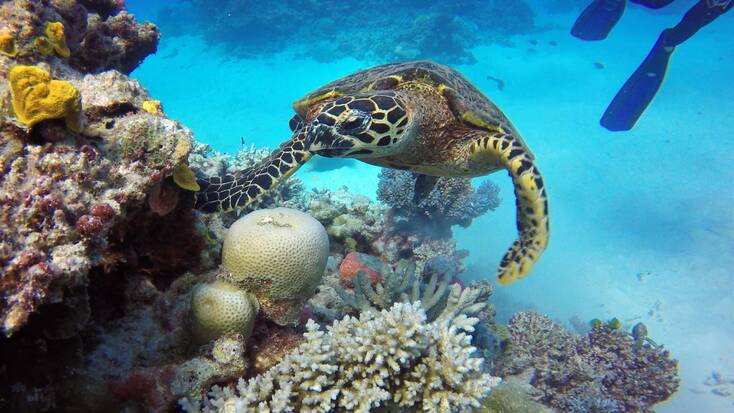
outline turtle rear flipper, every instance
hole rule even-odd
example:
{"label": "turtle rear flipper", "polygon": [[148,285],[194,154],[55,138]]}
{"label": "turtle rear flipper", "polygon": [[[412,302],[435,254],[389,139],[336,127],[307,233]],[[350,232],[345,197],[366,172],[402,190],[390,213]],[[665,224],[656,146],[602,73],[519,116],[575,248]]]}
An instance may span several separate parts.
{"label": "turtle rear flipper", "polygon": [[509,135],[499,133],[484,136],[475,140],[471,143],[470,150],[474,158],[480,161],[495,162],[502,165],[508,170],[513,181],[516,198],[516,206],[518,237],[508,250],[500,263],[498,271],[498,282],[504,285],[509,284],[527,275],[548,244],[549,234],[549,222],[547,197],[542,177],[538,169],[534,164],[531,156],[515,138]]}
{"label": "turtle rear flipper", "polygon": [[234,174],[229,174],[197,180],[201,189],[196,195],[195,207],[205,212],[225,211],[248,206],[269,190],[291,175],[304,163],[310,159],[312,153],[305,149],[305,133],[299,129],[292,139],[284,143],[267,157],[254,166]]}

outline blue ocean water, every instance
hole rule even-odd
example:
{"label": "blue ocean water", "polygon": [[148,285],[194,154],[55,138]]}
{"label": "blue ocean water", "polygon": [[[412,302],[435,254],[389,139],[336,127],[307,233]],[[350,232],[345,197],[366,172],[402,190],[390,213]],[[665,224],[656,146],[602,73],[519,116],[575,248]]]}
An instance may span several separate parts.
{"label": "blue ocean water", "polygon": [[[550,246],[528,279],[496,290],[494,299],[501,319],[520,309],[534,308],[560,320],[617,317],[628,323],[645,322],[656,340],[663,343],[680,362],[682,387],[673,399],[656,407],[658,412],[732,412],[731,401],[708,393],[702,382],[714,371],[734,375],[734,216],[734,123],[734,84],[730,75],[734,72],[734,13],[724,15],[676,50],[663,88],[632,132],[610,133],[597,124],[609,101],[647,53],[662,29],[674,25],[692,1],[677,1],[674,8],[655,13],[631,6],[608,39],[602,42],[581,42],[568,34],[579,9],[564,8],[551,12],[538,1],[531,3],[536,13],[534,31],[509,37],[509,41],[481,44],[471,49],[477,62],[449,63],[469,78],[510,117],[534,152],[550,195],[552,236]],[[238,55],[227,47],[208,44],[195,32],[169,37],[164,24],[159,51],[133,73],[164,106],[166,113],[192,129],[197,139],[221,151],[237,153],[243,138],[246,143],[273,148],[289,137],[288,121],[292,115],[291,102],[327,82],[379,62],[337,56],[329,62],[303,54],[304,44],[294,43],[278,53]],[[504,201],[499,210],[475,220],[471,227],[456,231],[460,247],[470,250],[468,277],[493,279],[497,262],[515,236],[515,212],[511,182],[504,172],[490,176],[501,188]],[[304,168],[297,173],[308,187],[345,186],[374,198],[379,169],[356,161],[331,160],[325,166]],[[127,0],[127,8],[139,18],[156,22],[164,2]],[[501,91],[493,77],[505,81]]]}

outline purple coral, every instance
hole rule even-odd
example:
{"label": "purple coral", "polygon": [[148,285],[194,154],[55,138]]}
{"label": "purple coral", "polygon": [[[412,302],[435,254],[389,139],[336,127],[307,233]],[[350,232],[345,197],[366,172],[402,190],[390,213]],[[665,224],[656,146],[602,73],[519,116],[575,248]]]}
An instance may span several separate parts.
{"label": "purple coral", "polygon": [[531,383],[540,401],[560,411],[579,412],[583,411],[622,412],[652,412],[651,408],[654,404],[667,399],[678,389],[679,381],[676,360],[671,359],[668,351],[648,344],[636,345],[634,339],[628,334],[605,325],[597,325],[586,335],[578,336],[569,332],[546,316],[530,312],[522,312],[514,315],[508,326],[510,336],[507,349],[496,363],[498,373],[505,376],[532,369]]}
{"label": "purple coral", "polygon": [[383,169],[380,173],[379,178],[377,197],[406,218],[429,219],[441,226],[459,225],[466,227],[470,225],[473,219],[497,208],[500,202],[498,186],[490,181],[486,180],[475,190],[469,178],[455,178],[443,177],[439,178],[434,188],[425,199],[416,204],[413,200],[416,175],[410,172],[391,169]]}

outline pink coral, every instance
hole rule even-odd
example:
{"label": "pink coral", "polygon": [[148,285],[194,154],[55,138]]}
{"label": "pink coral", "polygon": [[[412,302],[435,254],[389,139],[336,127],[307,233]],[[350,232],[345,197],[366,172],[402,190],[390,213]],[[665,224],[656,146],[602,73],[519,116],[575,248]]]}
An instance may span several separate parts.
{"label": "pink coral", "polygon": [[373,287],[374,287],[381,278],[380,271],[382,267],[382,263],[376,258],[366,254],[355,252],[350,252],[343,260],[339,267],[340,280],[343,286],[349,288],[353,288],[353,283],[352,279],[360,272],[364,272],[367,277],[370,281]]}

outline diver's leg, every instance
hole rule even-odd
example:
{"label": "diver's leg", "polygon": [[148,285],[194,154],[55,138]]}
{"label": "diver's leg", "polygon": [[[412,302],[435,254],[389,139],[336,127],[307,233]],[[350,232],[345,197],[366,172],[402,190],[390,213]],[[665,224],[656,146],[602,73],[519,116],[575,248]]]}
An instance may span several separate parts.
{"label": "diver's leg", "polygon": [[624,12],[626,0],[595,0],[585,9],[577,19],[571,30],[571,34],[580,39],[589,41],[605,39],[609,33],[619,20]]}
{"label": "diver's leg", "polygon": [[679,23],[674,27],[663,31],[652,49],[644,61],[626,82],[614,98],[603,115],[600,123],[609,130],[616,131],[630,130],[635,124],[657,93],[664,79],[671,55],[677,46],[689,38],[703,27],[734,6],[734,1],[708,0],[701,0],[690,9]]}

